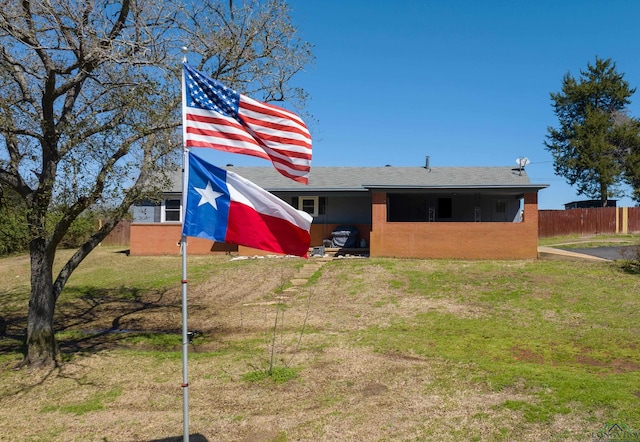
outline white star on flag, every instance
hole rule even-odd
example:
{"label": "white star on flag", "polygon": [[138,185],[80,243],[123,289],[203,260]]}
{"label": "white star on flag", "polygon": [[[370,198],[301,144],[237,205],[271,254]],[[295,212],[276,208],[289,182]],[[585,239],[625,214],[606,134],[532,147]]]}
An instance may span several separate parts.
{"label": "white star on flag", "polygon": [[216,199],[224,194],[222,193],[212,190],[211,182],[207,182],[207,185],[205,189],[194,187],[194,189],[202,196],[198,204],[198,207],[202,205],[207,203],[211,204],[213,208],[217,210],[217,206]]}

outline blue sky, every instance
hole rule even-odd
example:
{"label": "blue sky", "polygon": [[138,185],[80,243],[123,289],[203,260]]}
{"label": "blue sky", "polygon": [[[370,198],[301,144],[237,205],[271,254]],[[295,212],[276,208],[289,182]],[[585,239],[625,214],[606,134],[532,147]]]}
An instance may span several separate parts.
{"label": "blue sky", "polygon": [[[316,118],[309,123],[314,139],[312,166],[422,166],[428,154],[432,166],[515,166],[517,157],[528,157],[532,163],[526,168],[532,182],[551,185],[539,193],[539,208],[544,209],[562,209],[564,203],[584,198],[553,172],[552,157],[543,144],[549,126],[558,126],[548,94],[560,91],[562,76],[568,72],[575,76],[598,56],[613,59],[632,87],[640,87],[640,35],[638,31],[640,1],[550,0],[525,1],[335,0],[291,0],[292,18],[302,38],[314,45],[315,64],[296,78],[295,83],[307,89],[311,98],[306,109]],[[640,92],[636,92],[629,108],[633,116],[640,116]],[[630,199],[620,199],[619,205],[634,205]],[[245,165],[237,155],[231,161],[238,165]]]}

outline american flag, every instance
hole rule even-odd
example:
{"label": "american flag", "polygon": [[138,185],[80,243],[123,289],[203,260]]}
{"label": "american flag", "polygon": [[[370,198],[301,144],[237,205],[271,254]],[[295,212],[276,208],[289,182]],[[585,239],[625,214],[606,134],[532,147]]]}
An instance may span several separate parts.
{"label": "american flag", "polygon": [[282,108],[258,101],[243,95],[194,69],[184,63],[183,109],[183,139],[186,147],[201,148],[211,148],[224,151],[249,155],[271,160],[275,167],[282,175],[307,185],[312,153],[312,142],[310,134],[305,124],[299,116]]}

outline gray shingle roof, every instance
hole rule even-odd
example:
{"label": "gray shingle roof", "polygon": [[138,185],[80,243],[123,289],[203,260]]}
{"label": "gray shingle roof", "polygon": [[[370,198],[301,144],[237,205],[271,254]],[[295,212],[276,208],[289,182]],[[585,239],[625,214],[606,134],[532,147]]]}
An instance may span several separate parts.
{"label": "gray shingle roof", "polygon": [[[313,167],[309,175],[309,182],[308,186],[297,183],[282,176],[273,169],[258,167],[227,167],[233,171],[266,189],[272,191],[279,191],[298,190],[307,191],[320,190],[324,191],[339,190],[365,190],[369,188],[464,188],[487,187],[530,187],[531,183],[525,172],[520,172],[509,167],[442,167],[427,169],[423,167]],[[539,188],[545,186],[534,186]]]}
{"label": "gray shingle roof", "polygon": [[[272,167],[241,167],[229,166],[225,168],[236,173],[269,191],[297,191],[302,192],[325,191],[365,191],[370,188],[388,188],[426,189],[453,188],[461,189],[486,188],[512,188],[538,190],[549,186],[546,184],[532,184],[525,171],[520,171],[511,167],[436,167],[429,169],[422,167],[311,167],[308,186],[293,181],[281,175]],[[176,177],[172,191],[180,192],[182,184],[180,178]]]}

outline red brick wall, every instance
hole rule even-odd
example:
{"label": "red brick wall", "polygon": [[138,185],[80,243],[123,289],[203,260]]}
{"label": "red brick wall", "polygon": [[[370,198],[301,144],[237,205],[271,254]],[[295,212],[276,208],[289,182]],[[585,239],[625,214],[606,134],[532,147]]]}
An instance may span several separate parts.
{"label": "red brick wall", "polygon": [[[386,193],[373,193],[372,225],[354,225],[359,231],[360,237],[366,240],[372,256],[419,258],[501,259],[528,259],[537,257],[538,214],[537,207],[537,193],[524,194],[524,221],[520,223],[496,223],[492,222],[478,223],[457,223],[453,222],[431,223],[387,223],[386,218]],[[181,236],[181,224],[148,223],[150,224],[131,224],[130,254],[135,255],[163,255],[180,253],[178,242]],[[188,254],[199,254],[237,252],[241,255],[263,255],[269,253],[245,247],[213,243],[213,241],[189,237],[188,242]],[[311,246],[321,246],[323,239],[329,238],[331,232],[338,224],[311,224]]]}
{"label": "red brick wall", "polygon": [[537,193],[524,194],[524,221],[520,223],[466,222],[403,223],[399,222],[391,223],[386,222],[386,193],[373,193],[372,225],[370,255],[384,257],[430,258],[491,259],[529,259],[537,257],[537,233],[538,228],[537,207]]}
{"label": "red brick wall", "polygon": [[[181,224],[153,223],[144,224],[138,223],[130,225],[130,254],[135,255],[161,255],[180,254],[180,249],[178,245],[181,235]],[[188,237],[188,254],[200,254],[237,252],[242,256],[267,255],[273,253],[242,246],[228,245],[198,238]],[[324,239],[330,238],[331,233],[339,224],[312,224],[310,233],[311,239],[310,247],[321,246]],[[364,238],[368,246],[371,224],[355,224],[359,232],[359,238]]]}
{"label": "red brick wall", "polygon": [[[131,224],[130,231],[130,255],[180,255],[180,248],[178,244],[181,238],[181,224],[153,223],[147,224]],[[218,250],[219,243],[214,247],[214,241],[199,238],[189,237],[187,244],[188,244],[187,253],[196,255],[201,254],[206,254],[214,252],[224,252],[224,250]]]}

